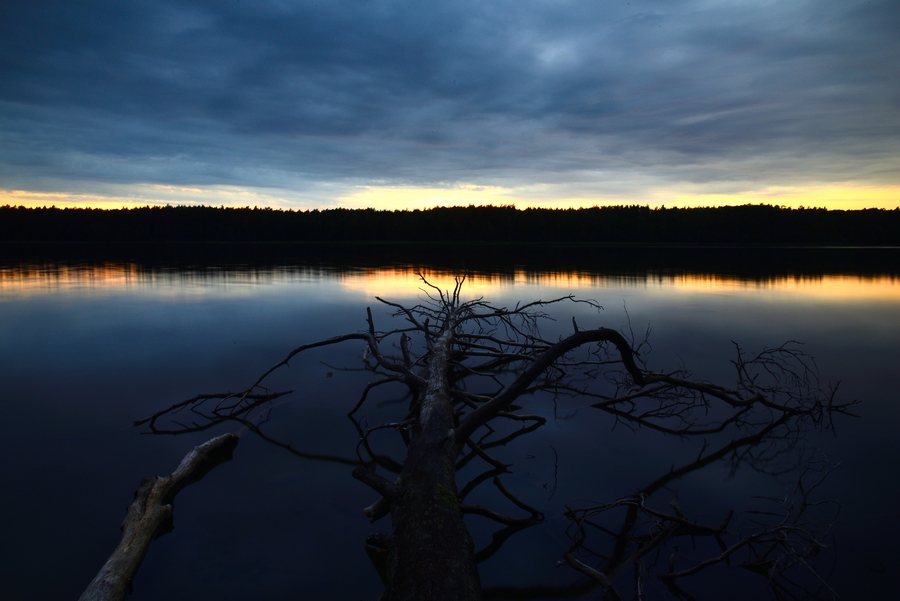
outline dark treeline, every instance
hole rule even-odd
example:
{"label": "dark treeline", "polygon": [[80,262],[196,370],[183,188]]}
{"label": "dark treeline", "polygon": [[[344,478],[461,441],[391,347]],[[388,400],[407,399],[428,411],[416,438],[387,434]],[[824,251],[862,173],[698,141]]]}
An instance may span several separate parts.
{"label": "dark treeline", "polygon": [[791,209],[765,205],[747,205],[738,207],[653,209],[640,206],[599,207],[582,209],[534,209],[518,210],[513,207],[445,207],[419,211],[382,211],[371,209],[337,209],[302,211],[194,206],[150,207],[118,210],[0,207],[0,240],[5,242],[104,243],[165,242],[474,242],[505,243],[578,243],[611,245],[758,246],[786,245],[807,246],[900,246],[900,209],[839,211],[820,209]]}

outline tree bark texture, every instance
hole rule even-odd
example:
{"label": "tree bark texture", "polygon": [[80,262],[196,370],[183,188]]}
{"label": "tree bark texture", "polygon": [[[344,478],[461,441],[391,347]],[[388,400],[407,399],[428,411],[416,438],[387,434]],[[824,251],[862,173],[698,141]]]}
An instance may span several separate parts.
{"label": "tree bark texture", "polygon": [[393,531],[388,540],[389,597],[392,601],[429,599],[435,601],[480,600],[480,584],[474,556],[474,543],[464,523],[458,499],[455,459],[458,452],[453,438],[454,410],[450,397],[447,377],[450,347],[453,340],[453,328],[448,328],[435,342],[430,361],[426,392],[421,404],[417,427],[409,445],[407,458],[399,478],[399,494],[391,508]]}
{"label": "tree bark texture", "polygon": [[478,427],[509,406],[527,387],[557,359],[573,348],[591,342],[603,341],[612,342],[620,349],[626,367],[638,382],[643,375],[634,363],[628,343],[616,332],[606,329],[575,333],[548,349],[502,393],[474,412],[458,426],[448,378],[451,369],[450,357],[459,309],[458,305],[449,311],[443,322],[444,331],[432,343],[421,403],[401,473],[394,483],[378,483],[373,475],[357,473],[357,477],[380,491],[389,500],[393,531],[386,539],[388,574],[387,598],[391,601],[409,601],[425,599],[437,601],[481,600],[481,591],[473,540],[463,520],[456,479],[456,462],[466,438]]}

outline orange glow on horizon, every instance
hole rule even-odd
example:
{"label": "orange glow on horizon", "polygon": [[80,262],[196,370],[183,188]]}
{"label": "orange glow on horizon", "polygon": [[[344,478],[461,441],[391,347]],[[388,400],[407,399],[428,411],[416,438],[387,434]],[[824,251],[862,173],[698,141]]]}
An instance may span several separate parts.
{"label": "orange glow on horizon", "polygon": [[39,207],[116,209],[171,205],[196,205],[238,207],[268,207],[280,209],[373,208],[380,210],[402,210],[427,209],[439,206],[515,206],[520,209],[531,208],[583,208],[597,206],[639,205],[653,207],[707,207],[761,204],[794,208],[807,207],[846,210],[870,208],[893,209],[900,207],[900,185],[880,186],[848,184],[826,186],[768,187],[757,190],[725,194],[712,194],[671,190],[652,190],[633,196],[610,197],[604,196],[567,197],[561,189],[557,194],[552,186],[538,186],[523,188],[507,188],[469,184],[446,188],[423,188],[380,186],[366,186],[349,193],[335,195],[330,202],[313,204],[295,192],[230,186],[195,187],[136,184],[121,187],[120,193],[103,194],[0,190],[0,205]]}
{"label": "orange glow on horizon", "polygon": [[50,192],[19,190],[0,190],[0,206],[22,206],[28,208],[56,207],[61,208],[124,209],[158,206],[200,205],[232,208],[255,207],[290,208],[291,202],[269,190],[244,188],[232,186],[193,187],[152,184],[123,185],[115,194]]}
{"label": "orange glow on horizon", "polygon": [[151,205],[147,200],[91,194],[79,194],[56,192],[41,192],[21,190],[0,190],[0,206],[9,206],[31,208],[55,207],[60,208],[111,209],[133,208]]}
{"label": "orange glow on horizon", "polygon": [[824,208],[832,210],[846,210],[870,208],[887,209],[900,208],[900,186],[879,186],[843,184],[828,186],[783,187],[771,186],[758,190],[728,194],[684,193],[668,190],[657,190],[634,197],[572,197],[554,196],[552,188],[545,186],[523,189],[468,185],[445,189],[441,188],[365,187],[359,191],[339,198],[339,205],[346,208],[369,208],[393,210],[425,209],[441,206],[491,205],[496,206],[513,205],[520,209],[531,208],[552,208],[563,209],[602,206],[645,205],[654,208],[665,206],[670,208],[709,207],[763,204],[793,208]]}
{"label": "orange glow on horizon", "polygon": [[885,209],[900,208],[900,186],[835,185],[831,186],[784,187],[775,186],[756,191],[733,194],[673,195],[670,206],[687,207],[762,204],[795,208],[823,208],[831,210],[848,210],[868,208]]}

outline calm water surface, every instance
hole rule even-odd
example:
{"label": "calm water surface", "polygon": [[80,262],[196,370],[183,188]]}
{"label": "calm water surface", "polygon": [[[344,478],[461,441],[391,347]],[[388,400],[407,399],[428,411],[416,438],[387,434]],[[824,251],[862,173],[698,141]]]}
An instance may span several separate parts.
{"label": "calm water surface", "polygon": [[[2,377],[2,511],[8,520],[1,538],[0,599],[75,599],[118,541],[118,525],[142,475],[170,473],[187,450],[221,431],[174,437],[145,436],[131,421],[199,393],[243,388],[297,344],[365,328],[365,307],[372,306],[379,324],[388,327],[388,315],[375,296],[410,304],[423,296],[415,272],[411,268],[243,268],[166,269],[117,264],[18,264],[0,268],[0,373]],[[836,531],[837,563],[830,581],[843,598],[889,598],[900,589],[897,462],[900,394],[895,384],[900,356],[900,280],[894,275],[782,275],[749,279],[712,273],[623,275],[524,270],[476,273],[469,278],[464,292],[500,305],[572,294],[597,300],[605,308],[599,313],[582,306],[562,306],[544,332],[567,331],[573,315],[580,325],[652,331],[649,366],[660,371],[687,366],[699,377],[729,383],[733,341],[754,350],[796,339],[816,358],[824,381],[838,383],[843,399],[861,398],[860,419],[839,420],[836,436],[815,436],[811,441],[839,467],[827,480],[822,495],[840,500],[842,508]],[[298,459],[249,435],[243,438],[234,459],[179,495],[174,532],[156,541],[136,581],[133,599],[376,599],[381,585],[362,548],[365,535],[373,529],[360,511],[374,500],[371,491],[351,478],[347,465]],[[554,566],[567,546],[563,505],[616,500],[665,472],[688,449],[653,434],[615,429],[574,399],[547,409],[552,419],[538,433],[498,453],[515,464],[507,483],[547,515],[546,523],[520,534],[480,568],[485,587],[577,582],[574,571]],[[362,349],[348,344],[293,363],[277,384],[297,390],[290,403],[278,407],[272,427],[302,450],[353,458],[357,436],[346,415],[367,379],[364,373],[335,373],[335,366],[355,366]],[[782,495],[789,484],[743,470],[730,479],[724,466],[715,466],[679,485],[682,507],[717,523],[728,507],[748,508],[755,493]],[[747,599],[766,598],[760,582],[752,578],[738,588]],[[697,586],[702,598],[715,598],[720,581]],[[451,284],[447,273],[425,272],[439,286]],[[480,545],[489,539],[475,521],[472,525]]]}

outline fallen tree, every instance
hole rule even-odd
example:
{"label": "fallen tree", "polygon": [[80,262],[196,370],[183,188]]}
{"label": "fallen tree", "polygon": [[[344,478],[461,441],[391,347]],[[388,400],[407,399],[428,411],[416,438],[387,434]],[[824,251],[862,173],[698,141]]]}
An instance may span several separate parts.
{"label": "fallen tree", "polygon": [[[268,391],[265,379],[311,349],[351,342],[358,342],[365,368],[377,377],[367,385],[348,414],[361,435],[353,476],[373,489],[377,497],[363,512],[374,522],[391,515],[391,533],[373,533],[366,542],[386,587],[382,599],[478,600],[483,596],[477,564],[497,551],[510,536],[544,518],[540,511],[517,498],[501,481],[509,467],[490,452],[540,427],[547,418],[524,410],[528,396],[547,394],[593,399],[593,407],[625,425],[679,437],[728,438],[714,447],[705,443],[695,461],[671,471],[632,496],[610,504],[570,510],[572,546],[560,550],[561,561],[589,577],[588,584],[602,587],[607,598],[619,598],[616,581],[626,568],[634,570],[637,590],[652,576],[665,584],[675,597],[690,598],[679,583],[712,565],[731,562],[766,576],[778,598],[829,594],[810,567],[814,587],[783,585],[784,567],[810,563],[822,548],[827,529],[814,532],[803,519],[812,505],[805,489],[799,505],[752,534],[730,532],[727,519],[713,527],[688,519],[675,500],[668,512],[651,507],[649,497],[670,482],[715,462],[746,463],[763,470],[775,457],[804,464],[809,459],[797,450],[806,430],[830,427],[833,415],[847,412],[848,404],[836,403],[833,390],[821,390],[811,358],[788,344],[750,357],[737,350],[735,383],[729,387],[692,379],[688,372],[655,372],[646,368],[640,353],[645,345],[609,328],[583,329],[572,319],[572,332],[553,341],[542,337],[539,326],[550,307],[571,303],[597,304],[568,297],[499,308],[481,299],[461,301],[463,278],[458,278],[454,290],[444,291],[423,280],[426,299],[411,308],[381,299],[402,323],[396,328],[379,330],[369,309],[367,329],[299,346],[243,391],[198,395],[135,423],[160,434],[197,431],[233,421],[299,455],[316,457],[268,436],[258,410],[289,393]],[[712,538],[721,549],[707,558],[684,564],[674,556],[657,574],[648,573],[645,559],[683,535]],[[400,385],[408,402],[395,421],[366,427],[354,418],[375,389]],[[599,525],[599,531],[614,535],[613,552],[599,554],[585,543],[596,516],[623,507],[627,513],[618,533]],[[528,516],[515,519],[491,508],[466,503],[467,495],[487,482]],[[501,525],[488,547],[477,551],[463,517],[467,513],[485,516]],[[394,430],[403,442],[406,456],[398,459],[376,452],[370,440],[373,432]],[[457,482],[459,470],[477,460],[485,468],[463,485]],[[652,521],[650,537],[634,534],[642,519]],[[755,556],[743,562],[736,559],[745,551]],[[190,420],[172,417],[186,411]]]}

